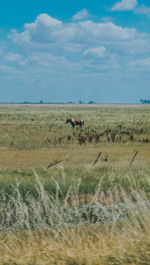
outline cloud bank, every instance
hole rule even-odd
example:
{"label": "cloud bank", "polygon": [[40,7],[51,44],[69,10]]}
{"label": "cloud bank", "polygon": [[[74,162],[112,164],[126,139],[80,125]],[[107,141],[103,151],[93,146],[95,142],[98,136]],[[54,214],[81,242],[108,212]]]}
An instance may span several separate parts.
{"label": "cloud bank", "polygon": [[[0,42],[0,70],[1,82],[7,82],[10,87],[13,81],[16,88],[20,83],[27,87],[39,87],[43,88],[47,91],[53,89],[53,95],[56,92],[61,95],[60,88],[63,83],[66,90],[66,94],[71,96],[71,92],[75,85],[80,88],[81,84],[84,88],[84,95],[87,87],[94,83],[97,88],[100,81],[102,88],[104,83],[110,85],[114,82],[119,82],[124,75],[129,79],[135,75],[135,79],[138,78],[137,72],[149,73],[150,43],[150,38],[149,33],[139,32],[134,28],[122,27],[110,21],[102,22],[96,22],[91,19],[82,20],[79,16],[68,22],[64,22],[52,17],[47,14],[39,14],[33,23],[25,23],[22,30],[13,29],[9,34],[9,39],[2,44]],[[129,1],[122,1],[114,8],[119,8],[119,4],[126,9],[136,7],[136,1],[132,1],[132,6],[127,5]],[[84,15],[80,11],[78,15]],[[108,80],[113,80],[112,82]]]}
{"label": "cloud bank", "polygon": [[4,57],[5,61],[22,65],[23,68],[27,65],[35,67],[35,61],[37,66],[38,71],[41,71],[41,65],[44,67],[48,67],[45,72],[53,72],[53,69],[61,71],[60,66],[64,65],[62,72],[64,72],[66,66],[66,71],[75,66],[75,72],[79,74],[87,72],[90,74],[92,68],[92,72],[106,72],[111,66],[111,71],[116,70],[116,65],[122,67],[123,64],[126,68],[132,55],[133,58],[150,51],[150,45],[149,35],[144,33],[140,33],[134,28],[121,27],[112,22],[95,22],[91,20],[81,21],[77,21],[65,23],[46,14],[40,14],[33,23],[26,23],[21,33],[16,30],[12,30],[9,37],[19,50],[23,49],[21,54],[11,51]]}

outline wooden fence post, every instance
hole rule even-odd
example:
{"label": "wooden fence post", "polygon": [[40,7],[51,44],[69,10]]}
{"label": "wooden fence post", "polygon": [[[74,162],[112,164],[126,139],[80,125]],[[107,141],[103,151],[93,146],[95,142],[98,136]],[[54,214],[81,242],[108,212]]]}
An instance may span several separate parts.
{"label": "wooden fence post", "polygon": [[102,153],[103,152],[99,152],[98,156],[97,157],[92,166],[93,167],[97,162],[99,158]]}
{"label": "wooden fence post", "polygon": [[47,168],[49,168],[63,161],[64,160],[59,160],[61,161],[56,161],[48,165]]}
{"label": "wooden fence post", "polygon": [[130,166],[132,164],[135,158],[138,153],[138,150],[137,150],[132,159],[130,163]]}

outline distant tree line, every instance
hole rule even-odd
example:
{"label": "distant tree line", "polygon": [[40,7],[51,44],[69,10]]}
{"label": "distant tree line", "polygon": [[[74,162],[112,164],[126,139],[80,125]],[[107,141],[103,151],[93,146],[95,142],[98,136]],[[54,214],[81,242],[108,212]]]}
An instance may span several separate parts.
{"label": "distant tree line", "polygon": [[25,101],[21,102],[17,101],[19,102],[1,102],[0,100],[0,104],[98,104],[92,100],[87,102],[84,102],[80,100],[77,102],[73,101],[63,102],[45,102],[42,100],[35,102],[29,101]]}
{"label": "distant tree line", "polygon": [[97,103],[92,100],[87,102],[82,102],[84,101],[79,100],[79,104],[95,104]]}
{"label": "distant tree line", "polygon": [[140,100],[141,104],[150,104],[150,100],[145,100],[147,99],[144,100],[142,99]]}

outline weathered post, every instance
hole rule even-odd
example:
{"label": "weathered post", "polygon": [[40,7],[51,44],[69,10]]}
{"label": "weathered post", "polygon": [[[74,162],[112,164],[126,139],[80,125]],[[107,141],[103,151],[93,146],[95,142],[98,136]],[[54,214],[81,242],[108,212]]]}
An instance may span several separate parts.
{"label": "weathered post", "polygon": [[138,153],[138,150],[137,150],[132,159],[130,163],[130,167],[133,162],[135,158]]}
{"label": "weathered post", "polygon": [[56,161],[48,165],[47,168],[49,168],[63,161],[64,160],[59,160],[61,161]]}
{"label": "weathered post", "polygon": [[99,152],[98,156],[97,157],[92,166],[93,167],[97,162],[99,158],[102,153],[103,152]]}

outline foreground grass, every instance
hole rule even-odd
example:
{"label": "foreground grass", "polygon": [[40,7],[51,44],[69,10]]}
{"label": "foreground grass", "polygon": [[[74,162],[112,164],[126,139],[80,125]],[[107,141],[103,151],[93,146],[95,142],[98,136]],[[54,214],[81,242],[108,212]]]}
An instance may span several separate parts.
{"label": "foreground grass", "polygon": [[[143,186],[140,186],[140,180],[131,175],[136,168],[128,170],[128,181],[129,187],[127,188],[124,182],[118,180],[114,181],[116,174],[112,178],[106,175],[107,181],[103,175],[93,190],[91,189],[86,195],[86,190],[80,190],[80,186],[84,185],[87,179],[77,179],[71,186],[67,185],[67,178],[63,172],[64,183],[62,187],[60,182],[53,178],[55,188],[55,192],[52,192],[52,185],[50,185],[51,190],[48,190],[46,185],[42,184],[39,175],[33,170],[35,181],[32,182],[31,189],[27,188],[25,197],[20,188],[21,184],[18,178],[16,184],[12,185],[12,191],[7,193],[3,191],[0,202],[1,206],[0,219],[1,223],[0,242],[0,264],[30,265],[59,264],[69,265],[98,264],[106,265],[107,264],[149,264],[150,260],[150,227],[149,223],[150,213],[150,205],[149,194]],[[150,188],[149,178],[143,174],[146,186]],[[67,189],[65,193],[63,187]],[[107,184],[107,188],[103,183]]]}
{"label": "foreground grass", "polygon": [[0,236],[1,245],[0,250],[0,264],[33,265],[44,265],[48,264],[51,265],[55,264],[80,265],[86,265],[90,264],[95,265],[113,265],[120,264],[124,265],[129,264],[136,265],[146,264],[150,264],[150,233],[149,235],[150,228],[148,224],[145,224],[146,233],[137,225],[133,228],[127,226],[121,231],[116,230],[115,234],[113,230],[106,231],[98,226],[87,227],[83,227],[79,229],[68,229],[56,231],[41,231],[34,233],[21,231],[23,232],[15,234],[14,233],[2,234]]}
{"label": "foreground grass", "polygon": [[[53,205],[59,221],[57,225],[53,223],[52,214],[47,208],[49,199],[41,186],[40,194],[41,192],[41,201],[43,198],[43,205],[49,214],[50,226],[45,226],[43,221],[42,227],[35,230],[29,227],[25,230],[18,230],[12,233],[11,229],[6,231],[0,232],[0,264],[4,265],[8,264],[17,265],[43,265],[47,264],[52,265],[62,264],[66,265],[87,265],[91,264],[97,265],[136,264],[138,265],[150,263],[150,227],[149,223],[150,213],[150,203],[145,193],[132,190],[134,196],[134,200],[122,190],[122,198],[126,207],[130,213],[129,215],[125,215],[120,218],[122,209],[115,213],[115,206],[118,205],[120,197],[117,192],[115,195],[109,191],[109,199],[110,197],[109,207],[112,217],[108,223],[105,218],[104,222],[99,222],[100,216],[100,212],[98,214],[98,218],[96,222],[91,222],[88,212],[84,212],[84,217],[86,213],[86,223],[83,223],[83,219],[79,218],[77,223],[73,225],[65,224],[63,212],[61,209],[65,206],[68,220],[70,218],[67,204],[68,198],[66,197],[60,209],[58,199],[51,200],[51,206]],[[27,217],[29,213],[27,205],[20,201],[17,203],[18,199],[15,203],[20,225],[21,222],[30,221]],[[99,201],[98,190],[93,196],[93,201],[92,205],[98,206],[100,202]],[[41,214],[40,209],[40,201],[32,208],[35,213]],[[79,208],[79,200],[77,201],[75,210],[76,214],[76,217],[80,215]],[[103,217],[107,215],[107,207],[103,205]],[[115,186],[113,191],[117,191]],[[10,215],[6,216],[9,220]],[[42,216],[36,217],[40,219]],[[21,203],[21,209],[19,206]]]}

